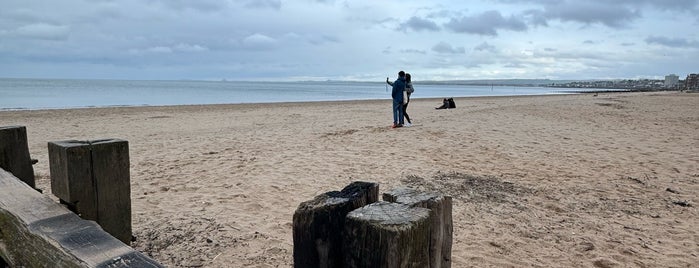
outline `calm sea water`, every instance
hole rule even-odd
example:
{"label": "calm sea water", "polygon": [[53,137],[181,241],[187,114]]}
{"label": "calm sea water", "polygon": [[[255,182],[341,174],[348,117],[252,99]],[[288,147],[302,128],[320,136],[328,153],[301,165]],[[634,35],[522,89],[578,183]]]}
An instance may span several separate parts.
{"label": "calm sea water", "polygon": [[[115,80],[66,80],[44,79],[0,79],[0,110],[43,109],[52,109],[117,106],[148,106],[171,105],[210,104],[290,102],[313,101],[385,99],[390,99],[390,89],[382,82],[242,82],[212,81],[137,81]],[[518,87],[508,86],[504,87],[449,85],[429,85],[416,83],[413,98],[434,98],[480,96],[530,95],[556,94],[565,93],[562,89],[539,87]]]}

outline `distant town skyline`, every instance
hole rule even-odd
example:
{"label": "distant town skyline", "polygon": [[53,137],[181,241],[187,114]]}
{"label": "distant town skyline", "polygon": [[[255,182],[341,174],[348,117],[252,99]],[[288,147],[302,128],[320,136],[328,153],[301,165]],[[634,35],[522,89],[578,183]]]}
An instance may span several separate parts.
{"label": "distant town skyline", "polygon": [[124,79],[147,80],[259,80],[272,81],[327,80],[380,81],[388,77],[393,79],[399,70],[410,72],[416,80],[539,79],[565,80],[664,79],[666,75],[675,74],[682,79],[689,74],[699,72],[699,22],[699,0],[578,1],[568,0],[384,1],[301,0],[297,1],[266,0],[138,1],[131,0],[67,1],[5,0],[0,14],[0,77],[24,78]]}

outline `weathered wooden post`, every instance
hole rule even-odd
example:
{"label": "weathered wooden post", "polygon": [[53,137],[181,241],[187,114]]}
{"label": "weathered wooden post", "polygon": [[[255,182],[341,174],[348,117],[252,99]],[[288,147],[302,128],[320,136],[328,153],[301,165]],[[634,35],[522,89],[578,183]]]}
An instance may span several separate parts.
{"label": "weathered wooden post", "polygon": [[317,196],[312,200],[301,203],[293,215],[294,267],[312,268],[317,267],[327,268],[344,267],[342,250],[343,244],[342,236],[346,215],[351,211],[368,204],[378,201],[379,186],[375,183],[363,182],[354,182],[340,191],[328,192]]}
{"label": "weathered wooden post", "polygon": [[84,219],[94,220],[107,232],[124,243],[129,244],[132,238],[131,215],[129,154],[127,141],[116,139],[104,139],[106,140],[82,141],[57,141],[48,143],[52,193],[56,196],[72,210]]}
{"label": "weathered wooden post", "polygon": [[429,267],[429,210],[424,208],[412,207],[403,204],[381,201],[363,207],[350,212],[347,217],[343,234],[344,240],[345,267],[352,268],[366,267],[399,268],[422,268]]}
{"label": "weathered wooden post", "polygon": [[392,190],[383,194],[383,200],[407,205],[411,207],[418,207],[430,209],[430,248],[429,250],[430,268],[447,268],[451,267],[451,255],[453,231],[452,214],[452,198],[444,195],[419,191],[409,188],[402,187]]}
{"label": "weathered wooden post", "polygon": [[31,187],[35,189],[35,179],[31,159],[29,153],[26,127],[22,126],[0,126],[0,168],[1,168],[9,172]]}

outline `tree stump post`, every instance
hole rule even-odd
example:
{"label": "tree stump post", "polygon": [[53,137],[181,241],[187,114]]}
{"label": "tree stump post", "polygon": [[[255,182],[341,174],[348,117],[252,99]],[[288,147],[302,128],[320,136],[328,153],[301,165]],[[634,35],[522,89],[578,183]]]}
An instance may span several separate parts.
{"label": "tree stump post", "polygon": [[343,234],[344,240],[345,267],[352,268],[369,267],[394,268],[422,268],[429,267],[429,210],[424,208],[412,207],[403,204],[381,201],[363,207],[350,212],[347,217]]}
{"label": "tree stump post", "polygon": [[129,155],[127,141],[116,139],[105,139],[107,140],[84,141],[57,141],[48,143],[52,193],[83,219],[96,221],[105,231],[126,244],[129,244],[132,238],[131,215]]}
{"label": "tree stump post", "polygon": [[35,177],[29,152],[26,128],[25,126],[0,126],[0,168],[1,168],[11,173],[32,188],[35,188]]}
{"label": "tree stump post", "polygon": [[378,201],[379,186],[375,183],[363,182],[354,182],[340,191],[328,192],[317,196],[312,200],[301,203],[293,215],[294,267],[312,268],[316,267],[327,268],[344,267],[342,249],[343,242],[342,231],[344,227],[346,215],[351,211],[371,203]]}
{"label": "tree stump post", "polygon": [[429,250],[430,268],[447,268],[451,267],[451,253],[453,232],[452,213],[452,197],[433,193],[423,192],[408,188],[398,188],[383,194],[383,200],[407,205],[411,207],[418,207],[430,209],[430,248]]}

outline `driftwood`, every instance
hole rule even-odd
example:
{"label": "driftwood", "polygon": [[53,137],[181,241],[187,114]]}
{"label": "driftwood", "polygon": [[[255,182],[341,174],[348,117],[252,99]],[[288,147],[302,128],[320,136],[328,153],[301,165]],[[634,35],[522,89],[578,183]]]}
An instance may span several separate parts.
{"label": "driftwood", "polygon": [[47,197],[34,190],[10,173],[0,169],[0,257],[12,267],[163,267],[158,263],[104,232],[95,222],[81,219],[76,215]]}
{"label": "driftwood", "polygon": [[103,229],[118,239],[127,244],[132,240],[131,215],[130,180],[128,142],[124,140],[108,139],[109,140],[85,141],[57,141],[48,143],[52,193],[56,196],[72,210],[84,219],[96,221]]}
{"label": "driftwood", "polygon": [[424,268],[429,266],[429,210],[424,208],[411,207],[407,205],[382,201],[368,205],[350,212],[347,217],[343,234],[344,238],[345,267],[351,268],[368,267]]}
{"label": "driftwood", "polygon": [[294,267],[331,267],[343,267],[343,256],[342,252],[343,238],[341,233],[344,227],[346,215],[351,211],[371,203],[378,201],[378,184],[366,182],[354,182],[340,191],[328,192],[317,196],[312,200],[301,203],[293,215]]}
{"label": "driftwood", "polygon": [[31,159],[29,154],[26,127],[22,126],[0,126],[0,168],[1,168],[11,173],[31,187],[35,189],[35,178]]}
{"label": "driftwood", "polygon": [[446,268],[451,267],[451,253],[453,232],[452,211],[452,197],[438,194],[419,191],[409,188],[398,188],[383,194],[383,201],[399,203],[414,207],[426,208],[430,210],[430,251],[429,249],[430,268]]}

